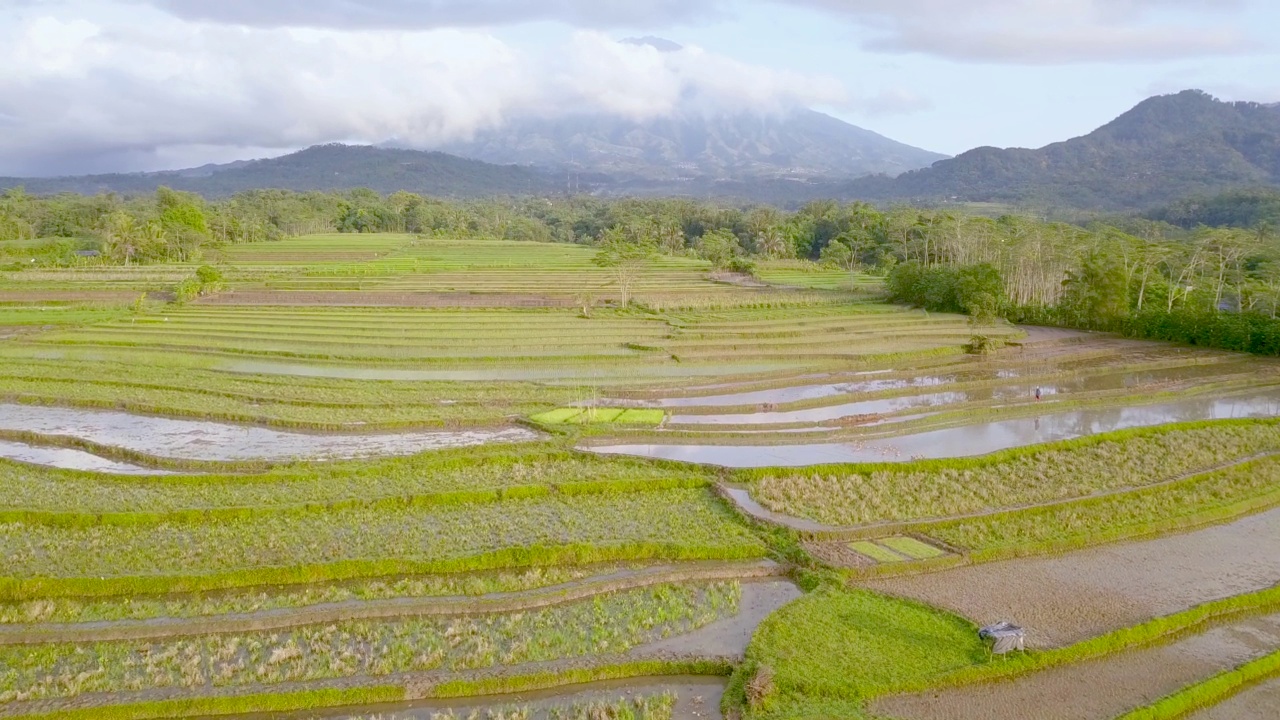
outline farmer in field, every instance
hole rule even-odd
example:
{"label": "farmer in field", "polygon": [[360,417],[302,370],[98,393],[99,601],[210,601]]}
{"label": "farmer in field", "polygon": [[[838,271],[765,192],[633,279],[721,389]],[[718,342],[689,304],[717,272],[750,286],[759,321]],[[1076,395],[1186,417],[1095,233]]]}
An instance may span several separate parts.
{"label": "farmer in field", "polygon": [[1041,400],[1042,392],[1040,387],[1036,387],[1034,393],[1035,398],[1037,401]]}

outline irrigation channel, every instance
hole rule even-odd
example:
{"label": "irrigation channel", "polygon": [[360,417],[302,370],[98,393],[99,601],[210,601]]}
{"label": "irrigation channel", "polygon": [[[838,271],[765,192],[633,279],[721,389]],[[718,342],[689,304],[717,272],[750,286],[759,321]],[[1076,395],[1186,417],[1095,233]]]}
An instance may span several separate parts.
{"label": "irrigation channel", "polygon": [[521,428],[482,430],[412,432],[386,434],[315,434],[280,431],[261,427],[146,416],[120,412],[6,403],[0,405],[0,430],[15,431],[72,438],[154,456],[187,460],[212,461],[285,460],[323,460],[392,455],[407,455],[429,450],[472,446],[497,442],[516,442],[537,439],[537,433]]}
{"label": "irrigation channel", "polygon": [[973,424],[899,436],[846,443],[775,445],[648,444],[588,446],[583,449],[602,454],[629,455],[735,468],[772,467],[796,467],[822,464],[883,462],[975,456],[1012,448],[1028,446],[1126,429],[1189,421],[1280,416],[1280,389],[1274,388],[1220,397],[1196,398],[1143,406],[1092,408],[1040,416]]}

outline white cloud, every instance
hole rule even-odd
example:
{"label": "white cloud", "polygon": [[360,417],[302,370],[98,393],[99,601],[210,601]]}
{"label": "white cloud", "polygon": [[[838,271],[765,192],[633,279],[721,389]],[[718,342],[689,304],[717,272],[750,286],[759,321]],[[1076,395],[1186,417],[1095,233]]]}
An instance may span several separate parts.
{"label": "white cloud", "polygon": [[0,117],[11,118],[0,140],[0,174],[47,174],[121,168],[146,169],[170,165],[174,157],[217,149],[263,147],[284,150],[330,141],[380,142],[391,138],[421,146],[462,138],[518,113],[542,115],[600,110],[638,118],[661,116],[680,109],[783,109],[814,103],[840,103],[845,93],[838,81],[748,65],[692,46],[668,53],[647,45],[624,44],[595,31],[577,31],[564,48],[521,48],[479,29],[446,29],[410,32],[265,28],[186,22],[163,13],[136,10],[69,21],[50,14],[22,13],[0,33]]}
{"label": "white cloud", "polygon": [[1144,62],[1245,52],[1257,46],[1257,40],[1231,19],[1249,4],[1247,0],[963,0],[776,0],[839,14],[867,28],[872,33],[865,46],[876,51],[926,54],[961,61],[1040,65],[1092,62]]}

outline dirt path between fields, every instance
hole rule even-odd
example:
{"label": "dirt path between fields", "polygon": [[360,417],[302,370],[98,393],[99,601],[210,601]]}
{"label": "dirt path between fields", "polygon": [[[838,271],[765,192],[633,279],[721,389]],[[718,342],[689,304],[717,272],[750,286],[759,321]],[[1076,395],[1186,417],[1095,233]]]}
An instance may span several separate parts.
{"label": "dirt path between fields", "polygon": [[872,704],[874,713],[902,720],[1023,720],[1032,716],[1038,720],[1109,720],[1131,709],[1145,706],[1172,692],[1280,648],[1280,615],[1271,615],[1222,626],[1168,645],[1132,650],[1096,660],[1049,669],[999,682],[886,698]]}
{"label": "dirt path between fields", "polygon": [[470,308],[543,307],[575,307],[574,297],[562,297],[493,293],[444,292],[344,291],[274,291],[240,290],[220,293],[200,299],[197,304],[204,305],[328,306],[365,307]]}
{"label": "dirt path between fields", "polygon": [[1280,507],[1226,524],[1145,541],[1088,549],[1057,557],[1027,558],[960,568],[916,576],[867,581],[864,585],[874,590],[918,600],[952,610],[981,624],[1008,620],[1027,627],[1029,644],[1034,647],[1061,646],[1217,599],[1265,589],[1280,583]]}

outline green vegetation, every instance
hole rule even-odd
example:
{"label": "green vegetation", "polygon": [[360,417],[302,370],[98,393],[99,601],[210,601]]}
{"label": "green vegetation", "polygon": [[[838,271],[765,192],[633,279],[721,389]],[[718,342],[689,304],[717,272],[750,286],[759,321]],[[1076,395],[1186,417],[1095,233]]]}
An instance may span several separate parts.
{"label": "green vegetation", "polygon": [[887,547],[910,558],[918,560],[940,557],[944,554],[940,549],[911,537],[890,537],[878,540],[879,544]]}
{"label": "green vegetation", "polygon": [[0,647],[0,662],[9,669],[0,682],[0,702],[63,697],[125,689],[229,687],[360,676],[380,676],[413,671],[474,669],[624,651],[639,644],[685,632],[737,612],[738,585],[721,583],[704,586],[662,586],[597,598],[590,601],[510,615],[373,622],[344,622],[283,632],[220,635],[160,642]]}
{"label": "green vegetation", "polygon": [[1046,507],[1007,511],[971,519],[926,524],[918,528],[950,544],[966,548],[973,559],[992,559],[1012,555],[1059,551],[1112,541],[1187,528],[1228,519],[1280,504],[1280,459],[1268,458],[1197,476],[1161,486]]}
{"label": "green vegetation", "polygon": [[851,549],[877,562],[884,563],[889,563],[900,562],[906,559],[903,555],[870,541],[856,541],[849,544]]}
{"label": "green vegetation", "polygon": [[51,623],[65,624],[165,618],[192,618],[302,608],[323,604],[402,598],[443,597],[478,597],[486,594],[519,592],[581,580],[609,571],[609,567],[560,566],[457,575],[367,579],[344,584],[328,584],[271,590],[226,591],[210,594],[116,598],[47,598],[16,603],[0,604],[0,625]]}
{"label": "green vegetation", "polygon": [[1268,451],[1280,450],[1275,422],[1262,420],[1213,422],[1139,429],[996,453],[985,457],[863,466],[834,466],[795,470],[770,469],[744,472],[738,476],[753,483],[753,493],[768,509],[836,525],[857,525],[886,520],[909,520],[977,513],[985,510],[1084,497],[1096,493],[1142,487]]}
{"label": "green vegetation", "polygon": [[39,597],[192,591],[261,585],[306,583],[381,575],[447,573],[554,564],[651,559],[741,559],[763,556],[764,548],[731,513],[704,490],[675,490],[655,492],[520,499],[491,504],[420,508],[355,509],[149,526],[113,525],[62,527],[23,523],[0,524],[0,553],[8,559],[0,586],[0,599],[23,600]]}
{"label": "green vegetation", "polygon": [[826,588],[810,594],[777,611],[759,627],[748,650],[745,672],[755,673],[766,667],[772,678],[770,690],[752,698],[753,717],[766,718],[819,717],[862,717],[862,701],[924,683],[954,670],[985,662],[988,655],[971,622],[916,604],[884,597],[867,591]]}
{"label": "green vegetation", "polygon": [[555,492],[592,494],[678,487],[700,487],[710,481],[701,471],[666,467],[629,459],[611,460],[543,445],[496,446],[451,450],[397,458],[284,466],[261,474],[215,474],[153,477],[145,480],[100,474],[58,470],[0,460],[0,480],[8,490],[0,501],[0,519],[38,519],[55,512],[64,524],[153,524],[161,520],[208,520],[211,510],[223,510],[215,516],[232,518],[274,514],[284,510],[328,511],[338,508],[374,507],[403,508],[492,502],[519,497],[546,496]]}

